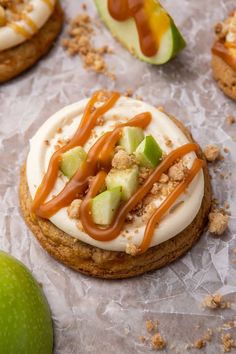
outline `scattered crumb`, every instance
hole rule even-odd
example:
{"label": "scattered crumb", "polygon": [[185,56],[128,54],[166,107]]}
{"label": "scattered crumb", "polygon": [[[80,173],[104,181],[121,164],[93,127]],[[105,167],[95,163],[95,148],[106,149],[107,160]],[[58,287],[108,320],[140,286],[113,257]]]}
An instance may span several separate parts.
{"label": "scattered crumb", "polygon": [[204,150],[204,154],[208,162],[213,162],[217,160],[218,158],[219,160],[220,155],[220,151],[219,147],[215,145],[210,144],[206,146]]}
{"label": "scattered crumb", "polygon": [[234,124],[236,121],[235,117],[233,115],[229,115],[226,119],[227,124],[230,125]]}
{"label": "scattered crumb", "polygon": [[206,341],[203,339],[199,339],[195,341],[193,345],[195,347],[193,348],[200,349],[201,349],[205,347],[206,345]]}
{"label": "scattered crumb", "polygon": [[214,210],[216,211],[211,212],[208,217],[209,219],[209,226],[208,228],[210,233],[216,234],[217,235],[221,235],[224,233],[228,226],[229,216],[224,214],[218,210]]}
{"label": "scattered crumb", "polygon": [[74,219],[75,219],[79,218],[79,212],[82,201],[81,199],[76,199],[74,200],[73,200],[69,207],[67,209],[67,213],[69,217],[69,218]]}
{"label": "scattered crumb", "polygon": [[132,97],[133,95],[133,91],[130,87],[129,90],[128,88],[124,94],[125,97]]}
{"label": "scattered crumb", "polygon": [[70,56],[79,55],[84,63],[84,67],[92,70],[98,73],[102,73],[110,78],[115,79],[115,75],[110,72],[104,59],[104,55],[111,52],[108,46],[104,46],[100,48],[95,48],[92,41],[92,35],[94,34],[94,30],[91,18],[88,14],[84,13],[76,16],[70,23],[69,31],[68,32],[69,38],[63,39],[62,41],[62,45]]}
{"label": "scattered crumb", "polygon": [[236,348],[236,340],[233,340],[231,335],[229,334],[223,334],[221,338],[221,339],[223,346],[223,351],[226,352],[231,352],[231,349]]}
{"label": "scattered crumb", "polygon": [[165,136],[164,137],[164,138],[166,146],[172,148],[173,147],[173,143],[171,139],[169,137]]}
{"label": "scattered crumb", "polygon": [[151,345],[154,350],[158,350],[162,349],[166,347],[166,342],[163,337],[162,337],[160,333],[157,333],[153,335],[151,339]]}
{"label": "scattered crumb", "polygon": [[142,184],[145,182],[145,181],[149,176],[151,172],[151,170],[145,167],[141,167],[139,171],[139,183]]}
{"label": "scattered crumb", "polygon": [[210,295],[212,294],[206,296],[202,303],[205,308],[214,309],[225,309],[230,307],[230,304],[224,301],[222,295],[218,293],[217,293],[213,295]]}
{"label": "scattered crumb", "polygon": [[156,210],[157,208],[154,203],[149,203],[151,204],[147,204],[144,210],[144,212],[142,218],[143,221],[146,222],[148,221]]}
{"label": "scattered crumb", "polygon": [[148,332],[152,332],[155,328],[155,325],[153,321],[149,319],[150,320],[146,320],[146,328]]}
{"label": "scattered crumb", "polygon": [[162,174],[159,180],[160,183],[167,183],[169,180],[169,176],[167,174],[163,173]]}
{"label": "scattered crumb", "polygon": [[126,246],[126,250],[125,252],[130,255],[132,256],[136,256],[139,252],[140,250],[135,244],[131,243],[127,243]]}
{"label": "scattered crumb", "polygon": [[147,339],[143,336],[140,336],[139,339],[141,343],[144,343],[146,340]]}
{"label": "scattered crumb", "polygon": [[121,170],[129,168],[134,164],[135,160],[134,156],[130,155],[124,150],[120,149],[115,154],[112,160],[112,167],[117,169],[121,169]]}

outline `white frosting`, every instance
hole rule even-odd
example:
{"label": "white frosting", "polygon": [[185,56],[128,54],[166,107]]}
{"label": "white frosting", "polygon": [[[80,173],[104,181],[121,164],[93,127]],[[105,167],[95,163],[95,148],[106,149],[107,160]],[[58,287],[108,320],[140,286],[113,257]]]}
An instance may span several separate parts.
{"label": "white frosting", "polygon": [[[41,0],[30,0],[29,3],[33,8],[31,12],[26,12],[27,16],[33,21],[36,26],[38,30],[44,25],[51,15],[53,11],[53,8],[55,5],[56,0],[49,0],[51,7],[45,1]],[[14,29],[7,25],[0,28],[0,51],[6,50],[22,43],[27,40],[27,38],[14,30]],[[23,20],[19,20],[21,21],[16,21],[12,22],[23,28],[32,36],[37,32]]]}
{"label": "white frosting", "polygon": [[[51,156],[55,150],[55,146],[60,138],[68,139],[73,136],[80,122],[83,112],[88,100],[86,99],[68,106],[59,111],[46,121],[30,141],[30,150],[27,161],[27,178],[30,192],[33,199],[47,168]],[[105,131],[114,129],[114,123],[127,121],[137,114],[148,111],[152,114],[152,121],[144,132],[147,134],[152,134],[156,139],[164,152],[168,153],[174,149],[189,142],[184,134],[172,121],[167,115],[146,103],[125,97],[121,97],[112,109],[107,112],[104,117],[105,121],[104,125],[95,128],[96,137],[93,136],[84,146],[85,150],[89,149],[101,134]],[[186,228],[193,220],[199,211],[204,193],[204,180],[203,171],[201,170],[189,186],[186,192],[178,199],[174,205],[180,204],[172,213],[168,212],[155,230],[150,247],[157,245],[173,237]],[[132,242],[138,245],[141,244],[145,228],[144,224],[137,229],[132,223],[124,225],[128,233],[122,233],[114,240],[107,242],[96,241],[85,233],[80,231],[76,224],[76,221],[68,217],[66,208],[63,208],[52,217],[50,219],[51,222],[66,233],[84,242],[103,249],[118,251],[125,251],[127,242]],[[48,200],[62,189],[67,181],[65,177],[59,177],[54,188],[49,197]],[[184,158],[184,162],[189,169],[193,162],[196,157],[195,153],[189,153]],[[171,148],[166,145],[166,137],[171,138],[173,145]],[[156,205],[160,204],[164,197],[155,200]],[[51,145],[44,143],[47,139]],[[124,236],[129,234],[129,240]],[[62,127],[62,131],[57,129]],[[179,204],[180,200],[184,202]]]}

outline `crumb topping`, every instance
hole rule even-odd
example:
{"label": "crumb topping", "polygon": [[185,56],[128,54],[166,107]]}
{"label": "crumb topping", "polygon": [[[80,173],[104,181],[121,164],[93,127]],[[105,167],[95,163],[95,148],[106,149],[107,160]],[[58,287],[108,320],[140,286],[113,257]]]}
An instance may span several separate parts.
{"label": "crumb topping", "polygon": [[127,243],[126,248],[126,253],[132,256],[136,256],[139,253],[140,249],[135,244],[131,243]]}
{"label": "crumb topping", "polygon": [[217,235],[221,235],[224,233],[228,226],[229,216],[227,215],[225,215],[221,212],[217,210],[216,210],[212,212],[211,212],[208,217],[209,219],[209,232],[214,234]]}
{"label": "crumb topping", "polygon": [[223,334],[221,338],[222,343],[224,352],[229,353],[227,352],[231,352],[231,349],[236,348],[236,340],[233,339],[231,335],[232,334],[226,333],[228,334]]}
{"label": "crumb topping", "polygon": [[33,8],[32,4],[29,4],[29,2],[25,0],[0,0],[0,27],[7,25],[10,22],[15,21],[19,21],[23,19],[23,12],[30,12],[34,9]]}
{"label": "crumb topping", "polygon": [[154,350],[160,350],[165,348],[166,346],[166,342],[164,338],[162,337],[160,333],[157,333],[153,335],[151,339],[151,345]]}
{"label": "crumb topping", "polygon": [[210,309],[225,309],[230,307],[230,304],[224,301],[222,295],[218,293],[211,295],[207,295],[203,301],[203,306]]}
{"label": "crumb topping", "polygon": [[179,182],[183,180],[184,178],[185,173],[185,169],[183,165],[183,161],[182,160],[170,167],[168,174],[169,178],[174,181],[179,181]]}
{"label": "crumb topping", "polygon": [[96,48],[93,44],[92,37],[94,33],[94,28],[90,16],[86,13],[78,15],[70,22],[68,34],[70,37],[62,40],[62,45],[69,55],[72,56],[79,55],[82,60],[84,64],[84,67],[92,70],[98,73],[102,73],[105,75],[115,79],[115,76],[109,71],[106,63],[104,57],[107,54],[112,52],[110,48],[106,45],[100,48]]}
{"label": "crumb topping", "polygon": [[208,162],[213,162],[217,160],[218,158],[219,160],[220,154],[220,150],[218,146],[211,144],[210,144],[206,146],[204,150],[204,154]]}
{"label": "crumb topping", "polygon": [[79,212],[82,201],[81,199],[76,199],[74,200],[73,200],[69,207],[67,209],[67,213],[70,219],[78,219],[79,217]]}
{"label": "crumb topping", "polygon": [[219,40],[223,40],[230,43],[235,42],[236,42],[236,11],[234,11],[225,21],[218,23],[215,27],[215,31],[216,35]]}
{"label": "crumb topping", "polygon": [[129,168],[135,163],[135,159],[133,155],[129,155],[125,150],[119,149],[115,154],[112,160],[112,167],[118,169],[127,169]]}

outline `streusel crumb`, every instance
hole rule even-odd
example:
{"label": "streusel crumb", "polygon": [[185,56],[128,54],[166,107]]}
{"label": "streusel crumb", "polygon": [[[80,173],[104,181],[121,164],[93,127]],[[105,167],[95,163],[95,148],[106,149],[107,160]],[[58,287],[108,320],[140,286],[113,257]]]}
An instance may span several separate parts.
{"label": "streusel crumb", "polygon": [[236,348],[236,340],[232,339],[232,337],[229,333],[227,334],[223,334],[221,338],[221,339],[223,346],[223,351],[229,353],[227,352],[231,352],[231,349]]}
{"label": "streusel crumb", "polygon": [[206,146],[204,150],[204,154],[208,162],[213,162],[217,160],[218,158],[219,160],[220,154],[220,150],[218,146],[211,144],[210,144]]}
{"label": "streusel crumb", "polygon": [[135,160],[134,156],[129,155],[125,150],[120,150],[116,152],[112,160],[112,167],[118,169],[127,169],[131,167],[134,164]]}
{"label": "streusel crumb", "polygon": [[165,348],[166,346],[166,342],[163,337],[162,337],[160,333],[157,333],[153,335],[151,339],[151,345],[154,350],[160,350]]}
{"label": "streusel crumb", "polygon": [[176,181],[182,181],[184,179],[184,175],[185,169],[182,161],[179,161],[179,162],[170,167],[169,172],[168,170],[168,175],[171,180]]}
{"label": "streusel crumb", "polygon": [[127,243],[126,248],[126,253],[132,256],[136,256],[139,253],[140,249],[135,244],[131,243]]}
{"label": "streusel crumb", "polygon": [[79,217],[79,212],[82,201],[81,199],[77,199],[73,200],[71,204],[67,209],[67,211],[69,218],[74,219],[80,218]]}
{"label": "streusel crumb", "polygon": [[208,217],[209,219],[209,232],[217,235],[221,235],[224,233],[228,226],[229,216],[227,215],[225,215],[221,212],[217,210],[212,212],[211,212]]}
{"label": "streusel crumb", "polygon": [[210,309],[225,309],[230,307],[230,304],[224,301],[222,295],[218,293],[211,295],[207,295],[203,301],[203,306]]}

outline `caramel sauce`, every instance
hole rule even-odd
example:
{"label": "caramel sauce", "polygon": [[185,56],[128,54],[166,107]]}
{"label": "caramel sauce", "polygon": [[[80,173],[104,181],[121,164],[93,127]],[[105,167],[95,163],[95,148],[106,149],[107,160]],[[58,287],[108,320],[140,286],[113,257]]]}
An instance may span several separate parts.
{"label": "caramel sauce", "polygon": [[32,35],[31,34],[30,32],[20,25],[19,25],[16,23],[9,23],[8,26],[9,27],[13,29],[14,31],[27,39],[30,39]]}
{"label": "caramel sauce", "polygon": [[54,6],[52,2],[49,0],[41,0],[50,8],[48,9],[53,10]]}
{"label": "caramel sauce", "polygon": [[[154,183],[158,181],[163,173],[165,173],[177,159],[192,151],[197,151],[199,147],[195,144],[189,143],[178,148],[170,153],[152,173],[144,183],[128,201],[122,205],[120,207],[111,225],[105,228],[100,228],[93,222],[91,210],[91,199],[96,196],[103,185],[106,177],[106,171],[101,171],[99,172],[92,183],[88,192],[81,204],[80,211],[80,217],[84,230],[89,236],[98,241],[110,241],[118,237],[123,228],[127,214],[149,193]],[[140,248],[142,252],[149,244],[157,221],[164,214],[177,198],[187,187],[202,166],[202,161],[197,159],[184,181],[182,181],[157,210],[151,219],[154,221],[148,223],[145,233],[144,240]]]}
{"label": "caramel sauce", "polygon": [[163,35],[169,27],[170,23],[169,16],[162,10],[154,12],[157,6],[156,2],[152,0],[145,1],[143,0],[108,0],[108,10],[110,14],[115,20],[120,21],[125,21],[132,17],[135,21],[138,33],[141,51],[145,56],[150,57],[154,56],[157,53],[161,39]]}
{"label": "caramel sauce", "polygon": [[25,13],[23,13],[22,16],[22,18],[26,23],[32,30],[33,32],[37,32],[38,30],[38,28],[34,21]]}
{"label": "caramel sauce", "polygon": [[[51,157],[47,171],[36,193],[32,206],[32,211],[41,217],[39,208],[43,209],[41,205],[45,201],[55,184],[56,180],[58,176],[58,172],[62,154],[76,146],[83,146],[87,141],[91,135],[91,131],[94,127],[96,125],[97,119],[107,112],[108,110],[112,108],[120,96],[119,93],[114,92],[111,95],[103,105],[95,109],[94,106],[99,100],[101,92],[96,92],[92,97],[88,103],[86,107],[82,118],[79,126],[75,134],[68,144],[57,150]],[[76,178],[72,178],[70,185],[74,183],[75,179]],[[81,168],[81,174],[86,172],[82,172],[85,168]]]}
{"label": "caramel sauce", "polygon": [[[76,146],[81,146],[85,144],[90,136],[92,128],[96,125],[97,119],[110,109],[116,102],[119,97],[119,93],[112,93],[105,103],[95,109],[95,105],[99,100],[101,92],[97,92],[92,97],[87,105],[79,126],[75,134],[69,143],[55,152],[51,157],[48,168],[43,180],[36,193],[32,208],[36,215],[45,218],[49,218],[62,208],[67,206],[82,193],[88,191],[81,204],[80,211],[80,219],[83,226],[84,230],[89,236],[98,241],[110,241],[118,237],[123,228],[127,215],[150,191],[154,183],[158,181],[163,173],[167,171],[175,161],[190,152],[198,150],[198,145],[193,143],[189,143],[180,147],[168,154],[156,169],[151,174],[144,183],[127,202],[123,203],[118,210],[112,224],[105,228],[100,227],[93,222],[91,208],[91,201],[101,190],[104,185],[107,174],[111,167],[111,162],[115,147],[121,136],[122,132],[122,127],[131,126],[146,128],[152,119],[150,112],[145,112],[136,116],[132,119],[125,123],[119,124],[113,131],[109,131],[99,138],[89,151],[86,160],[72,178],[58,195],[44,204],[45,200],[51,191],[58,176],[59,165],[61,160],[61,155],[65,152]],[[196,159],[184,179],[161,204],[153,214],[147,224],[143,240],[139,248],[139,252],[145,252],[150,245],[154,231],[156,226],[181,194],[183,193],[202,167],[204,162],[200,159]],[[89,187],[89,179],[94,177],[91,183]]]}
{"label": "caramel sauce", "polygon": [[219,40],[215,42],[212,49],[213,54],[217,55],[218,56],[222,59],[230,66],[235,70],[236,70],[236,56],[235,56],[230,53],[230,49],[228,45],[227,44]]}
{"label": "caramel sauce", "polygon": [[126,123],[120,125],[112,131],[104,134],[91,148],[88,153],[86,160],[78,171],[66,185],[62,191],[48,202],[38,207],[36,214],[41,217],[46,218],[50,217],[62,208],[71,204],[71,202],[88,188],[89,178],[96,175],[99,170],[109,170],[111,166],[111,159],[112,159],[115,146],[121,137],[121,128],[125,126],[132,126],[144,128],[150,123],[151,119],[150,113],[143,113],[136,116]]}

